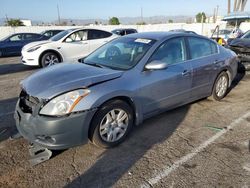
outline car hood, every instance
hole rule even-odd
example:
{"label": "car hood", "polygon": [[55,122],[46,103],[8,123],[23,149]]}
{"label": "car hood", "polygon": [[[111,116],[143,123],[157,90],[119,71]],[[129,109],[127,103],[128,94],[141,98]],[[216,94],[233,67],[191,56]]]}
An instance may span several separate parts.
{"label": "car hood", "polygon": [[22,50],[26,50],[36,46],[38,46],[46,44],[53,42],[54,41],[46,40],[42,40],[44,41],[39,41],[28,43],[28,44],[24,46]]}
{"label": "car hood", "polygon": [[233,46],[250,48],[250,40],[248,39],[240,38],[236,38],[238,39],[235,39],[230,42],[230,46]]}
{"label": "car hood", "polygon": [[55,65],[51,67],[45,68],[33,74],[21,82],[22,89],[26,91],[30,95],[36,97],[40,99],[50,99],[62,93],[76,89],[82,88],[86,88],[90,86],[120,77],[123,73],[123,71],[114,70],[106,68],[101,68],[83,64],[81,63],[63,63],[61,64]]}

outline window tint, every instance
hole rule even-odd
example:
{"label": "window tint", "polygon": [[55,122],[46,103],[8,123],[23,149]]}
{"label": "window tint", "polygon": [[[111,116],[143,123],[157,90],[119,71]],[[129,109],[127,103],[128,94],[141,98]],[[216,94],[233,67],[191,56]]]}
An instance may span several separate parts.
{"label": "window tint", "polygon": [[171,39],[163,43],[154,53],[150,59],[149,63],[155,60],[164,62],[171,65],[172,64],[178,63],[182,62],[186,60],[185,41],[183,38],[174,38],[176,39]]}
{"label": "window tint", "polygon": [[128,35],[129,34],[136,33],[136,31],[134,30],[129,29],[131,30],[126,30],[126,34]]}
{"label": "window tint", "polygon": [[65,41],[68,42],[72,42],[83,41],[87,39],[87,31],[85,30],[82,30],[75,32],[71,34],[71,35],[67,37]]}
{"label": "window tint", "polygon": [[193,38],[188,38],[190,50],[191,59],[193,59],[202,57],[211,55],[217,53],[217,46],[214,42],[204,39],[200,38],[196,38],[192,37]]}
{"label": "window tint", "polygon": [[31,40],[36,39],[42,37],[40,35],[32,34],[25,34],[24,40]]}
{"label": "window tint", "polygon": [[22,34],[18,34],[16,35],[15,35],[9,38],[11,39],[8,40],[13,41],[21,41],[22,39]]}
{"label": "window tint", "polygon": [[89,40],[96,39],[106,38],[111,36],[112,34],[108,32],[99,30],[89,30],[88,34],[88,38]]}

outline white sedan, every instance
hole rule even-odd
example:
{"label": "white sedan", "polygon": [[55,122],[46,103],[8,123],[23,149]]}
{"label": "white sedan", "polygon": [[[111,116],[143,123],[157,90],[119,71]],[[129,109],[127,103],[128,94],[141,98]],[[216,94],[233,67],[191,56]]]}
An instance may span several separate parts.
{"label": "white sedan", "polygon": [[23,64],[33,66],[38,66],[45,67],[49,66],[65,61],[74,61],[87,55],[99,47],[113,39],[119,36],[109,32],[101,30],[93,29],[70,29],[61,32],[50,39],[51,40],[45,41],[33,42],[28,44],[23,47],[22,52],[22,57],[21,59]]}

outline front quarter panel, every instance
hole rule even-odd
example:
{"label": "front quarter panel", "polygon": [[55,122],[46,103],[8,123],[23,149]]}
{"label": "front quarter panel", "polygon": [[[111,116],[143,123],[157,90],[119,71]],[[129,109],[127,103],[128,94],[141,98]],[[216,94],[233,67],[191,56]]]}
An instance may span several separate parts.
{"label": "front quarter panel", "polygon": [[[135,109],[134,109],[137,117],[143,117],[139,115],[141,114],[141,109],[140,100],[138,96],[138,90],[140,82],[139,80],[135,78],[137,70],[136,69],[125,72],[120,78],[118,78],[113,80],[107,81],[103,83],[89,87],[90,91],[90,94],[84,98],[78,103],[74,109],[74,111],[81,111],[93,109],[98,108],[104,104],[106,102],[112,99],[119,97],[126,97],[130,99],[133,103]],[[141,120],[137,118],[137,123]]]}

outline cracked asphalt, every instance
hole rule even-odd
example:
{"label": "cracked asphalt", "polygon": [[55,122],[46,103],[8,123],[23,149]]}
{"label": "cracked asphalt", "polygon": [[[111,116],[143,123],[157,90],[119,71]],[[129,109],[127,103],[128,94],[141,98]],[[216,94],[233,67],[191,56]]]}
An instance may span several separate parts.
{"label": "cracked asphalt", "polygon": [[20,89],[19,82],[26,77],[39,69],[21,65],[19,57],[0,58],[0,183],[0,187],[69,187],[197,187],[250,187],[250,114],[250,75],[244,74],[239,74],[226,98],[220,102],[216,102],[209,98],[169,111],[147,120],[139,126],[134,128],[128,139],[118,147],[107,150],[101,149],[89,143],[85,145],[58,152],[50,160],[33,167],[29,163],[28,142],[22,138],[12,140],[8,137],[16,133],[15,124],[13,117],[13,113]]}

